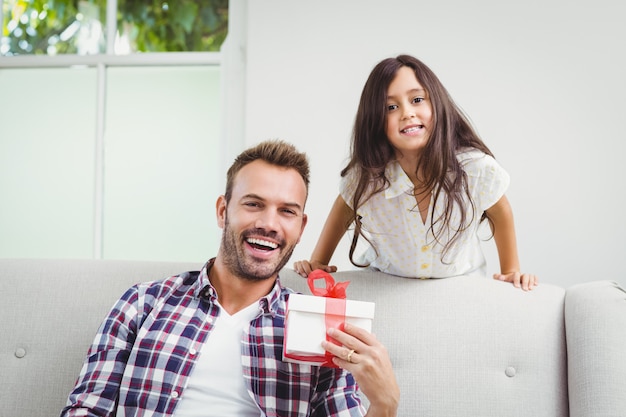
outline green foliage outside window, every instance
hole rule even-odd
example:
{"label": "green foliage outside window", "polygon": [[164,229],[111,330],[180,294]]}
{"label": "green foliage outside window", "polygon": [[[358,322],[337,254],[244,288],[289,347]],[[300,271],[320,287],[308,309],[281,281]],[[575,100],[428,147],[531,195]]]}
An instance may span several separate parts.
{"label": "green foliage outside window", "polygon": [[[3,8],[2,39],[0,45],[0,55],[36,54],[41,55],[72,54],[92,54],[105,52],[106,16],[106,0],[5,0],[1,3]],[[118,0],[117,19],[116,53],[191,51],[219,51],[227,33],[228,23],[228,0],[176,0],[166,1]]]}

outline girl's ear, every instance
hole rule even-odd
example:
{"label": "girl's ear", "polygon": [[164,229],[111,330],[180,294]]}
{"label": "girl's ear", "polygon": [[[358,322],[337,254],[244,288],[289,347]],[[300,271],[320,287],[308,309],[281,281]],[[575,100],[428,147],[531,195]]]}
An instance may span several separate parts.
{"label": "girl's ear", "polygon": [[222,229],[224,228],[226,216],[226,210],[227,206],[226,199],[224,195],[220,195],[217,200],[216,203],[216,218],[218,226]]}

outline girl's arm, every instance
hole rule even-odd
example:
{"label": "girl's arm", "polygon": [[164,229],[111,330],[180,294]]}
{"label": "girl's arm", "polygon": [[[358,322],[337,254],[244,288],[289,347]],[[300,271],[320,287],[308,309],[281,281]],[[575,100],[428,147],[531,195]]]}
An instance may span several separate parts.
{"label": "girl's arm", "polygon": [[309,261],[305,260],[294,262],[294,270],[306,278],[310,272],[316,269],[321,269],[329,273],[337,270],[336,266],[330,266],[328,265],[339,242],[345,233],[352,220],[353,215],[352,210],[339,195],[336,199],[326,221],[312,255]]}
{"label": "girl's arm", "polygon": [[493,225],[493,231],[499,258],[501,273],[493,275],[494,279],[511,282],[517,287],[525,290],[532,290],[538,283],[538,279],[534,274],[520,273],[520,264],[518,256],[513,213],[509,202],[506,196],[502,196],[498,202],[486,210],[487,215]]}

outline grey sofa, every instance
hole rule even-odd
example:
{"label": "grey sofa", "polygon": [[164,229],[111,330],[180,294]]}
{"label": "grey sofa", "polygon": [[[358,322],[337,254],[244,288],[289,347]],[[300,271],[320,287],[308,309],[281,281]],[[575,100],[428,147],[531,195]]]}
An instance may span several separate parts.
{"label": "grey sofa", "polygon": [[[373,301],[377,304],[373,331],[388,348],[401,388],[400,416],[453,417],[457,416],[504,417],[527,416],[538,417],[626,416],[626,293],[617,284],[607,281],[597,281],[565,289],[544,283],[528,294],[507,283],[464,277],[435,280],[404,279],[369,271],[346,271],[334,274],[337,281],[351,280],[347,293],[350,299]],[[88,347],[103,316],[125,289],[136,282],[158,279],[187,270],[198,270],[203,263],[170,263],[123,261],[0,260],[0,417],[49,417],[58,415],[77,376]],[[306,280],[286,268],[281,274],[282,283],[307,294]]]}

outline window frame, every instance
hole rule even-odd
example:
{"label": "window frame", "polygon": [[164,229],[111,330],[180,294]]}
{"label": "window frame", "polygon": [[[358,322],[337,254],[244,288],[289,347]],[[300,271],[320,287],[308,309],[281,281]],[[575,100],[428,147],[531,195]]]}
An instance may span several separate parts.
{"label": "window frame", "polygon": [[[93,224],[94,235],[93,250],[93,259],[102,259],[104,250],[104,175],[105,119],[107,80],[107,67],[130,66],[137,67],[190,65],[219,66],[224,74],[222,84],[220,101],[223,109],[222,122],[222,139],[217,150],[221,156],[222,165],[220,171],[226,172],[227,163],[243,147],[245,129],[240,123],[232,124],[229,114],[245,114],[245,56],[240,53],[232,53],[228,51],[245,51],[245,29],[247,22],[247,0],[229,1],[229,10],[228,34],[219,52],[151,52],[116,55],[114,49],[115,38],[117,31],[117,0],[107,0],[106,22],[113,22],[106,26],[106,52],[101,54],[87,55],[68,54],[50,55],[34,55],[0,56],[0,69],[33,68],[52,68],[82,66],[97,68],[97,77],[95,143],[95,176],[93,210],[94,217]],[[0,0],[0,22],[3,22],[2,0]],[[223,185],[223,180],[219,178],[219,186]],[[4,36],[0,30],[0,40]]]}

